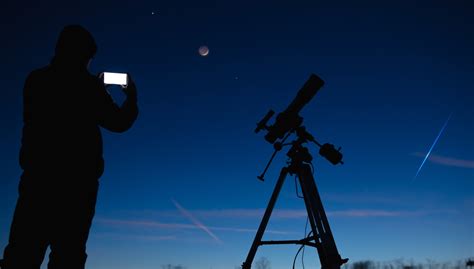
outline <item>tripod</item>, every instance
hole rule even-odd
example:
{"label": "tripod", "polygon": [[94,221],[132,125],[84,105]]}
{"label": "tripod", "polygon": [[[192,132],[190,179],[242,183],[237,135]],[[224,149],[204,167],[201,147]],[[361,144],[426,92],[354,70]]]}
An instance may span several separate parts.
{"label": "tripod", "polygon": [[[310,165],[312,157],[308,149],[302,145],[309,140],[321,147],[320,154],[323,155],[340,154],[339,151],[335,151],[333,146],[329,144],[322,145],[315,141],[313,137],[307,132],[304,127],[299,127],[297,131],[298,139],[289,144],[275,144],[275,151],[263,174],[258,178],[263,180],[263,176],[276,153],[285,145],[291,145],[291,149],[287,153],[289,160],[288,165],[282,168],[273,192],[245,262],[244,262],[241,269],[250,269],[259,245],[297,244],[314,247],[316,248],[321,264],[321,269],[339,269],[342,264],[346,263],[349,259],[342,259],[338,252],[326,215],[325,211],[316,186]],[[310,225],[312,230],[312,235],[300,240],[292,240],[262,241],[263,235],[281,189],[288,174],[297,176],[301,187]],[[338,155],[341,156],[337,162],[341,162],[342,155]]]}

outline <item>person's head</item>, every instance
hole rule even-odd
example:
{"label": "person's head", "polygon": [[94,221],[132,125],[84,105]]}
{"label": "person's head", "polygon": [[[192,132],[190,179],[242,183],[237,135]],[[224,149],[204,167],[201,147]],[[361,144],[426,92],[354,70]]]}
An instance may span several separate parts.
{"label": "person's head", "polygon": [[92,34],[80,25],[69,25],[64,27],[59,36],[58,40],[56,44],[55,52],[55,56],[56,60],[72,65],[80,65],[84,67],[87,67],[90,61],[94,56],[97,50],[97,46]]}

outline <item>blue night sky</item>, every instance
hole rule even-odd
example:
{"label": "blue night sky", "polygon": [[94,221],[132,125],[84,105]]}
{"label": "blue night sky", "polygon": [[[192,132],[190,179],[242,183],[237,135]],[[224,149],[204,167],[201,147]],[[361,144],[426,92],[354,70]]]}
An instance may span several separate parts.
{"label": "blue night sky", "polygon": [[[285,158],[283,152],[276,158],[263,183],[256,179],[272,153],[272,146],[259,134],[254,133],[255,124],[271,108],[278,112],[284,110],[312,72],[321,76],[327,83],[301,112],[307,127],[320,142],[342,146],[345,164],[335,167],[318,155],[316,147],[312,146],[316,179],[340,254],[352,261],[367,259],[382,261],[398,259],[453,261],[474,256],[474,16],[473,1],[213,1],[86,1],[72,3],[39,1],[28,3],[21,1],[2,2],[1,31],[2,40],[0,76],[2,87],[0,102],[0,249],[6,245],[21,172],[18,162],[22,122],[22,87],[27,74],[33,69],[46,65],[53,55],[56,38],[64,25],[74,23],[82,24],[95,36],[99,49],[90,69],[93,74],[102,71],[130,72],[138,87],[140,114],[133,128],[126,133],[116,134],[103,130],[106,169],[102,178],[96,213],[88,244],[88,269],[124,268],[151,269],[166,264],[181,264],[190,269],[234,268],[244,261]],[[298,239],[303,237],[306,220],[303,201],[296,197],[293,178],[287,178],[264,239]],[[268,246],[260,248],[256,258],[267,256],[274,269],[289,268],[298,246]],[[414,177],[423,159],[451,114],[451,118],[418,176]],[[315,250],[306,249],[305,260],[307,266],[320,266]],[[124,99],[120,89],[112,88],[111,93],[119,103]],[[207,45],[211,51],[207,57],[198,55],[198,47]]]}

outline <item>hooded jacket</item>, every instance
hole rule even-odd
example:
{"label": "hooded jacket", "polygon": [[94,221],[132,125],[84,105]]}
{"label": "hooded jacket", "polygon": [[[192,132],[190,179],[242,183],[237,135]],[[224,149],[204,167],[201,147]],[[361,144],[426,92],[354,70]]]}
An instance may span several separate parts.
{"label": "hooded jacket", "polygon": [[51,177],[62,176],[66,173],[77,175],[86,175],[97,179],[102,175],[104,166],[100,126],[114,132],[124,132],[132,126],[138,114],[136,96],[128,96],[120,108],[106,91],[103,81],[87,72],[87,62],[95,54],[96,48],[95,42],[89,32],[80,26],[68,26],[62,32],[57,43],[55,56],[48,66],[35,70],[29,74],[25,82],[23,93],[23,122],[22,143],[20,153],[20,165],[25,171],[42,173]]}

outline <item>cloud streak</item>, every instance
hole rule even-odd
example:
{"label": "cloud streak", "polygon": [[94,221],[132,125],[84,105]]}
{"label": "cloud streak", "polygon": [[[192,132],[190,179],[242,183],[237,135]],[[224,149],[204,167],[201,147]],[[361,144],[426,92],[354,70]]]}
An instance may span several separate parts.
{"label": "cloud streak", "polygon": [[[243,228],[239,227],[205,226],[198,218],[206,217],[220,219],[234,219],[238,220],[247,219],[260,220],[264,213],[264,208],[250,209],[230,209],[196,210],[192,211],[184,208],[177,202],[172,200],[177,209],[172,216],[169,210],[163,211],[165,216],[171,217],[184,216],[192,222],[190,223],[167,223],[158,221],[145,217],[142,219],[98,218],[94,219],[97,223],[111,227],[122,228],[130,228],[140,230],[146,229],[159,231],[162,230],[196,230],[203,231],[216,242],[222,243],[221,239],[215,235],[213,231],[220,231],[240,233],[247,233],[256,234],[256,229]],[[394,218],[419,217],[440,214],[459,214],[458,210],[442,209],[429,210],[425,209],[415,210],[392,210],[363,208],[361,209],[331,210],[325,212],[330,218],[350,218],[354,219],[375,218]],[[307,216],[306,209],[274,209],[272,216],[273,219],[304,220]],[[128,239],[158,241],[171,240],[183,240],[169,235],[162,236],[146,235],[135,235],[119,234],[112,237],[118,239]],[[267,234],[290,235],[295,233],[291,231],[272,230],[271,229],[264,231]],[[159,215],[161,211],[153,211],[152,213]]]}
{"label": "cloud streak", "polygon": [[[189,211],[185,209],[178,203],[174,201],[177,208],[180,214],[191,220],[192,224],[184,223],[168,223],[152,220],[117,219],[113,218],[103,218],[99,217],[94,220],[100,224],[120,228],[135,228],[141,230],[145,229],[160,230],[199,230],[203,231],[215,241],[222,244],[222,241],[211,231],[220,231],[255,234],[257,229],[252,229],[235,227],[205,226],[193,215],[221,218],[231,218],[244,219],[248,218],[255,219],[260,219],[263,215],[265,209],[237,209],[205,210]],[[459,213],[455,210],[414,210],[410,211],[402,210],[357,209],[349,209],[347,210],[326,211],[328,216],[334,218],[352,218],[356,219],[371,218],[396,218],[425,216],[435,214],[454,214]],[[164,236],[148,235],[120,234],[111,233],[107,234],[102,234],[96,235],[100,237],[109,237],[113,239],[159,241],[182,240],[173,235],[162,235]],[[273,211],[272,218],[289,219],[306,219],[306,210],[302,209],[281,209]],[[295,232],[272,230],[265,230],[265,234],[291,235]]]}
{"label": "cloud streak", "polygon": [[[433,154],[432,153],[428,159],[430,162],[446,166],[457,167],[467,168],[474,169],[474,160],[468,160],[460,159],[444,156]],[[424,157],[425,155],[424,153],[420,152],[416,152],[412,154],[419,157]]]}
{"label": "cloud streak", "polygon": [[[230,209],[208,210],[198,210],[192,212],[199,216],[203,217],[226,218],[260,218],[263,216],[265,209],[261,208],[262,209]],[[272,213],[272,218],[288,219],[301,218],[307,216],[306,210],[282,209],[275,209]]]}
{"label": "cloud streak", "polygon": [[376,210],[364,209],[362,210],[351,210],[335,211],[331,211],[327,213],[328,216],[339,217],[353,217],[357,218],[370,217],[398,217],[417,216],[426,215],[431,212],[425,211],[401,211],[393,210],[395,211],[383,210]]}
{"label": "cloud streak", "polygon": [[[175,223],[165,223],[157,221],[145,220],[129,220],[109,218],[96,218],[95,221],[101,224],[105,225],[122,227],[124,226],[129,227],[146,228],[169,229],[173,229],[177,230],[188,229],[195,230],[200,228],[196,226],[191,224]],[[229,227],[209,226],[207,227],[211,230],[226,231],[242,233],[255,233],[256,229]],[[266,230],[266,233],[275,234],[290,234],[291,232],[282,231],[276,230]]]}
{"label": "cloud streak", "polygon": [[[332,210],[326,211],[327,216],[342,217],[352,217],[356,218],[367,217],[395,217],[416,216],[441,213],[450,213],[445,210],[432,211],[434,210],[414,210],[410,211],[404,210],[390,210],[363,208],[361,209]],[[203,210],[185,211],[189,214],[203,218],[230,219],[261,219],[266,209],[260,208],[258,209],[231,209],[209,210]],[[195,224],[171,223],[163,223],[158,221],[138,220],[100,219],[98,221],[106,224],[125,225],[147,227],[152,227],[170,229],[203,229]],[[299,219],[308,217],[305,209],[276,209],[272,212],[271,219]],[[217,230],[239,232],[255,232],[256,230],[252,229],[229,227],[220,227],[206,226],[210,230]],[[277,234],[287,234],[291,232],[273,230],[269,230],[265,232]],[[164,215],[170,217],[170,212],[166,211]],[[156,214],[160,214],[159,210]]]}
{"label": "cloud streak", "polygon": [[122,219],[104,218],[97,218],[96,221],[102,224],[104,224],[114,226],[131,226],[155,228],[170,229],[197,229],[194,225],[178,223],[164,223],[156,221],[144,220],[126,220]]}
{"label": "cloud streak", "polygon": [[130,240],[151,241],[167,241],[176,240],[176,237],[172,235],[167,236],[163,236],[143,235],[129,235],[125,234],[109,233],[100,233],[96,234],[93,234],[94,237],[103,238],[109,238],[121,240]]}
{"label": "cloud streak", "polygon": [[194,216],[193,215],[193,214],[180,205],[177,201],[173,200],[172,201],[181,214],[187,218],[197,227],[202,230],[206,233],[217,242],[220,243],[222,243],[222,241],[207,227]]}
{"label": "cloud streak", "polygon": [[[329,216],[340,217],[352,217],[356,218],[369,217],[399,217],[423,215],[434,213],[430,211],[411,211],[389,210],[367,209],[348,209],[350,210],[328,211],[325,213]],[[264,209],[226,209],[222,210],[206,210],[195,212],[202,216],[211,217],[230,218],[228,217],[237,218],[249,218],[262,217],[264,213]],[[281,209],[279,210],[274,210],[272,214],[272,218],[289,219],[307,218],[307,211],[303,209]]]}

